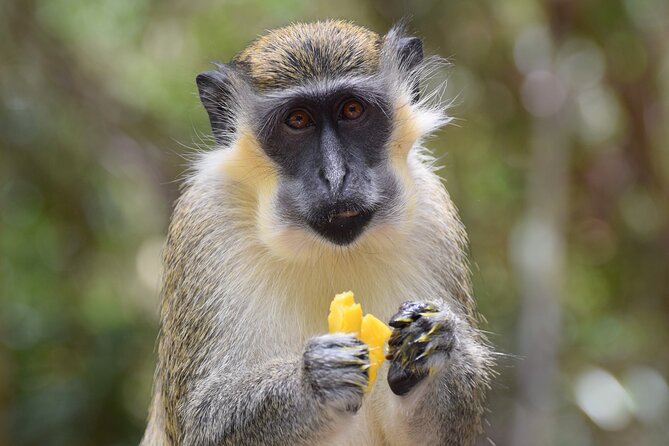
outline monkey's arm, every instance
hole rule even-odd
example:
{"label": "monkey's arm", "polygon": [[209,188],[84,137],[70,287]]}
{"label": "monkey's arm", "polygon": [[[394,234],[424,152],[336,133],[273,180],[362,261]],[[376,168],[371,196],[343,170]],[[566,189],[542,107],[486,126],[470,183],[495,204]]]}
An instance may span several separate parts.
{"label": "monkey's arm", "polygon": [[394,330],[389,341],[389,355],[392,359],[388,371],[387,406],[387,422],[382,423],[389,444],[464,446],[473,444],[480,431],[484,400],[490,377],[491,353],[478,334],[463,317],[450,310],[445,303],[427,303],[409,302],[402,305],[390,323]]}
{"label": "monkey's arm", "polygon": [[340,417],[358,410],[362,402],[363,390],[367,383],[365,367],[368,362],[368,348],[350,335],[325,335],[310,339],[302,357],[276,359],[251,369],[244,368],[244,364],[236,364],[233,370],[230,366],[222,367],[203,380],[192,393],[181,417],[183,421],[183,445],[259,445],[316,444],[321,442]]}

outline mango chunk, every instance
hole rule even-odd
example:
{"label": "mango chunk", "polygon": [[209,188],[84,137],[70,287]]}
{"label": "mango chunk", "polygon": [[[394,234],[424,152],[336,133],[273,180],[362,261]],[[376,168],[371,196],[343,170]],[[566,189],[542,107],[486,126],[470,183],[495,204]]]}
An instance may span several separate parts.
{"label": "mango chunk", "polygon": [[363,319],[361,305],[355,303],[354,296],[351,291],[337,294],[331,303],[328,317],[329,333],[335,333],[339,332],[348,333],[354,333],[358,339],[368,345],[369,349],[370,368],[369,369],[369,385],[366,391],[370,390],[375,381],[379,368],[385,359],[384,345],[391,333],[391,329],[387,325],[377,318],[370,314],[365,315]]}
{"label": "mango chunk", "polygon": [[383,345],[389,337],[392,331],[386,324],[371,314],[366,314],[362,320],[361,326],[360,339],[361,340],[369,345],[378,346],[383,346]]}
{"label": "mango chunk", "polygon": [[378,369],[385,359],[384,345],[391,333],[391,329],[383,322],[371,314],[366,314],[362,320],[359,339],[364,342],[369,346],[369,356],[370,362],[369,377],[370,387],[375,381]]}
{"label": "mango chunk", "polygon": [[336,295],[331,303],[330,308],[337,305],[344,306],[349,306],[355,303],[354,299],[354,295],[352,291],[346,291],[348,292],[343,292]]}
{"label": "mango chunk", "polygon": [[328,324],[330,333],[335,333],[340,332],[343,324],[344,312],[344,307],[337,305],[335,306],[331,305],[330,310],[328,317]]}
{"label": "mango chunk", "polygon": [[359,334],[361,330],[361,326],[363,315],[362,308],[360,304],[354,304],[344,309],[343,317],[343,321],[341,331],[345,333],[354,333]]}
{"label": "mango chunk", "polygon": [[329,333],[335,333],[339,332],[346,333],[353,333],[360,334],[362,319],[362,310],[361,305],[354,302],[354,297],[353,293],[349,291],[335,296],[330,306],[330,313],[328,317]]}

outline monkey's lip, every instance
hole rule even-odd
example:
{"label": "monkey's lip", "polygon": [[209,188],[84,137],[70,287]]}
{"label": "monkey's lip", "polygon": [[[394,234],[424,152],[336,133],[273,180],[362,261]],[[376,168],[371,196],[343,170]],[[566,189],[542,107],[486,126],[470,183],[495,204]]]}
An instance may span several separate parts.
{"label": "monkey's lip", "polygon": [[360,212],[353,210],[346,210],[335,214],[334,217],[339,218],[349,218],[359,216]]}
{"label": "monkey's lip", "polygon": [[338,209],[334,212],[326,212],[322,214],[320,218],[309,221],[309,225],[320,235],[331,242],[338,245],[347,245],[353,242],[363,231],[374,215],[374,210],[354,210],[347,207]]}

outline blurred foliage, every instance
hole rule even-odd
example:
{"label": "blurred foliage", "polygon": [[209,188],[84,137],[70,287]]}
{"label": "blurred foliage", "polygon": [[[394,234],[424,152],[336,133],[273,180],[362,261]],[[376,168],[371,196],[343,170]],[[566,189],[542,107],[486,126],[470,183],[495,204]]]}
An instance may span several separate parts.
{"label": "blurred foliage", "polygon": [[520,218],[533,191],[528,181],[531,139],[536,119],[560,108],[565,116],[568,199],[563,229],[567,255],[563,294],[554,441],[558,445],[661,445],[669,438],[669,348],[669,83],[669,4],[664,0],[557,0],[544,2],[525,0],[380,1],[174,0],[4,0],[0,8],[0,445],[137,445],[144,427],[154,363],[160,246],[188,155],[207,140],[208,124],[195,93],[194,76],[212,61],[226,60],[264,30],[296,21],[333,17],[348,18],[382,33],[400,17],[410,16],[410,28],[425,39],[427,49],[452,61],[446,98],[456,98],[451,112],[457,120],[428,143],[445,167],[442,171],[469,232],[476,294],[494,345],[511,356],[501,359],[499,380],[494,384],[487,434],[498,445],[513,444],[511,428],[519,384],[515,378],[518,316],[522,310],[512,252]]}

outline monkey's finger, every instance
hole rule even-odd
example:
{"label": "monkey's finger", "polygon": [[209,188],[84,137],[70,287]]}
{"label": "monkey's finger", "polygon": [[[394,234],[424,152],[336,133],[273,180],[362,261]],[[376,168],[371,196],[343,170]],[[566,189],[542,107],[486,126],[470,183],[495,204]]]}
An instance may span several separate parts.
{"label": "monkey's finger", "polygon": [[411,334],[410,330],[395,329],[391,334],[388,340],[388,346],[390,350],[397,348],[402,345],[405,341]]}
{"label": "monkey's finger", "polygon": [[389,325],[394,328],[401,328],[407,326],[421,317],[423,313],[433,313],[438,311],[438,309],[434,304],[427,302],[408,301],[401,304],[399,310],[390,320]]}
{"label": "monkey's finger", "polygon": [[411,324],[398,329],[399,328],[394,329],[388,340],[388,352],[390,355],[394,355],[398,349],[415,348],[411,345],[417,342],[414,342],[419,339],[424,333],[429,331],[432,326],[430,319],[420,318]]}
{"label": "monkey's finger", "polygon": [[399,361],[404,367],[422,367],[429,357],[435,352],[450,349],[451,338],[448,334],[447,323],[439,319],[435,319],[428,317],[422,317],[412,324],[401,329],[395,329],[389,339],[387,359]]}
{"label": "monkey's finger", "polygon": [[424,308],[424,304],[420,302],[410,302],[402,304],[401,308],[396,314],[392,316],[389,322],[389,325],[394,328],[402,328],[410,324],[419,318],[421,313]]}
{"label": "monkey's finger", "polygon": [[398,361],[393,361],[390,366],[387,377],[389,386],[393,393],[399,396],[405,395],[419,383],[428,375],[428,372],[424,370],[409,369],[402,366]]}

